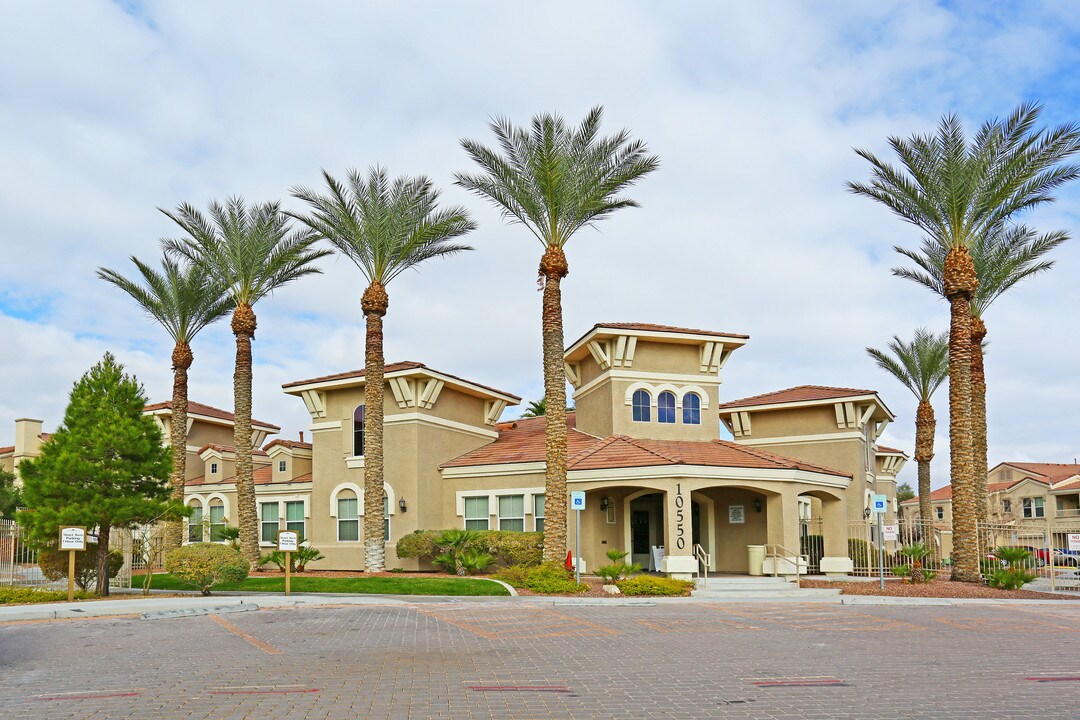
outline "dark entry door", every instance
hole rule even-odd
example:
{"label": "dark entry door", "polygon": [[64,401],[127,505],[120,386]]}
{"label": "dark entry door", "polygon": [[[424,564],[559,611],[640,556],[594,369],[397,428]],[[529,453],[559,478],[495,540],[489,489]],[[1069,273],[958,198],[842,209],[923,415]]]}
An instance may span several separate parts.
{"label": "dark entry door", "polygon": [[643,554],[648,555],[650,551],[649,545],[650,541],[649,532],[649,511],[633,510],[631,516],[631,525],[632,553],[635,555]]}
{"label": "dark entry door", "polygon": [[691,507],[692,521],[692,542],[695,546],[701,544],[700,503],[693,502]]}

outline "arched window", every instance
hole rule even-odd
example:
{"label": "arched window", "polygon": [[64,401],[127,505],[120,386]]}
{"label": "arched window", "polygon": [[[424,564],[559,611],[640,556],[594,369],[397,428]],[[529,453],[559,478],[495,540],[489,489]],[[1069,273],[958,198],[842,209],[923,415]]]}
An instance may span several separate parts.
{"label": "arched window", "polygon": [[337,538],[338,542],[355,542],[360,540],[359,523],[359,501],[355,492],[350,489],[344,489],[337,496],[337,511],[338,533]]}
{"label": "arched window", "polygon": [[203,505],[197,500],[192,500],[189,504],[192,509],[192,513],[188,519],[188,543],[199,543],[203,541]]}
{"label": "arched window", "polygon": [[225,539],[223,533],[226,526],[225,508],[223,502],[219,499],[214,498],[210,501],[208,514],[209,520],[210,542],[223,542]]}
{"label": "arched window", "polygon": [[683,399],[683,424],[692,425],[696,425],[701,423],[701,416],[700,411],[701,401],[699,396],[695,393],[687,393]]}
{"label": "arched window", "polygon": [[355,409],[353,417],[353,456],[364,456],[365,440],[364,430],[365,412],[365,405],[361,404]]}
{"label": "arched window", "polygon": [[642,389],[635,392],[632,397],[633,421],[638,422],[650,422],[651,418],[651,397],[647,391]]}
{"label": "arched window", "polygon": [[667,391],[663,391],[658,398],[658,422],[663,423],[675,423],[676,419],[675,410],[676,399],[674,393]]}

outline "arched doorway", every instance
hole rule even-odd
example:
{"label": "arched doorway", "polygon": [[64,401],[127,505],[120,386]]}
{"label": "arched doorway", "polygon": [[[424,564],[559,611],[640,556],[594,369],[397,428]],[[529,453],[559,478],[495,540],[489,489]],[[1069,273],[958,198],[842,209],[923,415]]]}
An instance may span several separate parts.
{"label": "arched doorway", "polygon": [[628,528],[628,541],[627,546],[630,553],[629,562],[640,564],[644,570],[657,570],[652,548],[664,545],[664,493],[647,490],[629,496],[625,500],[627,508],[625,516],[629,519]]}

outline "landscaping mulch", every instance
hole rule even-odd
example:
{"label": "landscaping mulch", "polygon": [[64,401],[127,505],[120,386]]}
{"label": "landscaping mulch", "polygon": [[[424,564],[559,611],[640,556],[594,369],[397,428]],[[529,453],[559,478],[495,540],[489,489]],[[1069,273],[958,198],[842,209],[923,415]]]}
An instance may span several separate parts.
{"label": "landscaping mulch", "polygon": [[1043,592],[1023,590],[1002,590],[975,583],[955,582],[945,579],[936,579],[926,584],[916,584],[895,580],[886,580],[885,588],[881,589],[879,582],[858,581],[850,582],[803,579],[800,583],[801,587],[812,588],[840,589],[844,595],[856,595],[961,599],[971,598],[988,599],[1022,599],[1039,600],[1080,601],[1080,598]]}

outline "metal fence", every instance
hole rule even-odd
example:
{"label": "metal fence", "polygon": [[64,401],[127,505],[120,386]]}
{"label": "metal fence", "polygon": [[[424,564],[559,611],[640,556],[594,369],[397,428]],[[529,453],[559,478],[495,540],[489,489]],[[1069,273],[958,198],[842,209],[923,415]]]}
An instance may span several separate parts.
{"label": "metal fence", "polygon": [[[38,552],[28,545],[16,521],[0,518],[0,586],[14,586],[47,589],[67,589],[66,575],[50,580],[38,563]],[[119,572],[109,583],[111,588],[131,588],[133,572],[145,569],[148,563],[155,569],[160,563],[160,550],[155,560],[153,553],[140,553],[140,547],[153,547],[154,539],[161,534],[141,530],[113,529],[110,534],[110,549],[123,554],[124,562]],[[140,541],[141,534],[149,535],[150,539]]]}
{"label": "metal fence", "polygon": [[[889,524],[896,527],[896,539],[881,539],[878,535],[878,527],[875,519],[848,522],[848,555],[853,563],[852,574],[858,576],[878,577],[883,567],[886,577],[895,577],[894,568],[904,567],[910,568],[919,562],[923,569],[940,573],[948,568],[948,557],[951,550],[951,534],[940,528],[931,520],[925,521],[917,518],[897,520]],[[929,553],[924,557],[917,559],[905,554],[902,549],[917,544],[922,544]],[[880,562],[884,548],[884,565]]]}
{"label": "metal fence", "polygon": [[977,531],[981,573],[985,580],[989,574],[1003,567],[1004,561],[998,557],[1000,547],[1017,547],[1028,550],[1030,557],[1023,565],[1028,571],[1037,576],[1032,585],[1033,589],[1068,590],[1080,590],[1080,550],[1070,550],[1069,535],[1080,535],[1080,518],[1048,518],[1026,520],[1009,523],[977,523]]}

